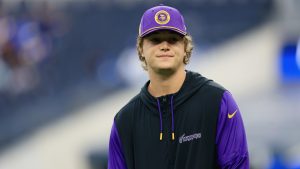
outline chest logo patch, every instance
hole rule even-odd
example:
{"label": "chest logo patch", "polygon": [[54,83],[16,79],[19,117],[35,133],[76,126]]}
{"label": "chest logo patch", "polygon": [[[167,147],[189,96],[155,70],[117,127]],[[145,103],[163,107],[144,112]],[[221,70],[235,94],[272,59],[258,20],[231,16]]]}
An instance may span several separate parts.
{"label": "chest logo patch", "polygon": [[189,142],[193,140],[196,140],[201,138],[201,133],[196,133],[191,135],[185,136],[185,134],[184,134],[180,137],[179,138],[179,142],[180,144],[185,142]]}

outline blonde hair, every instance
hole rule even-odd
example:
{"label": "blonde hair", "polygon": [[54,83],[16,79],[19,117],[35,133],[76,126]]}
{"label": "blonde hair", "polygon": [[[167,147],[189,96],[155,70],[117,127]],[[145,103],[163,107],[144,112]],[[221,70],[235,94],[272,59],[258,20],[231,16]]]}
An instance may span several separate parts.
{"label": "blonde hair", "polygon": [[[185,35],[183,38],[185,50],[186,55],[185,56],[183,60],[183,62],[186,66],[188,64],[190,59],[193,48],[193,44],[192,37],[189,35]],[[139,36],[137,38],[137,42],[136,46],[139,58],[139,59],[142,63],[141,62],[143,69],[147,71],[147,65],[145,59],[142,55],[143,38]]]}

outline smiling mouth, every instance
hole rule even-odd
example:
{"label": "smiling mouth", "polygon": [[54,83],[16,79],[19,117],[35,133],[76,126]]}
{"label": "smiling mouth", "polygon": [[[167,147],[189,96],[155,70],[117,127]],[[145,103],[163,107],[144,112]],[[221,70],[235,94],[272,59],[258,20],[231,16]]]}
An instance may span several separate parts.
{"label": "smiling mouth", "polygon": [[158,55],[159,58],[170,57],[174,57],[171,55]]}

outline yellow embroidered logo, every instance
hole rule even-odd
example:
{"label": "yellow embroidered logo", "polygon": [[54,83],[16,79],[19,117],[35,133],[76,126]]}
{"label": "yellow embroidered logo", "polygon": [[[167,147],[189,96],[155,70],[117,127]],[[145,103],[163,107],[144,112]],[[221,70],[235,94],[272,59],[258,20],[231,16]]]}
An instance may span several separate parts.
{"label": "yellow embroidered logo", "polygon": [[231,114],[228,113],[228,118],[230,119],[234,117],[234,116],[237,112],[237,110],[234,110],[236,111]]}
{"label": "yellow embroidered logo", "polygon": [[155,15],[155,21],[159,24],[161,25],[166,24],[170,21],[170,16],[168,12],[164,10],[162,10],[158,11]]}

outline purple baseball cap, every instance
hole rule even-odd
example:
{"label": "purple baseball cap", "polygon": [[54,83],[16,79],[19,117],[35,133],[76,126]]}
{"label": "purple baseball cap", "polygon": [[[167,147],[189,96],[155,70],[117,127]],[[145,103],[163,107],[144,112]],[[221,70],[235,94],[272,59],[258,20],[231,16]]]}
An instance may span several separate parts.
{"label": "purple baseball cap", "polygon": [[160,30],[171,30],[176,32],[182,35],[186,35],[187,34],[186,27],[184,21],[184,19],[180,12],[176,9],[172,7],[163,5],[159,5],[146,10],[141,19],[140,25],[139,28],[139,37],[143,37],[155,31]]}

